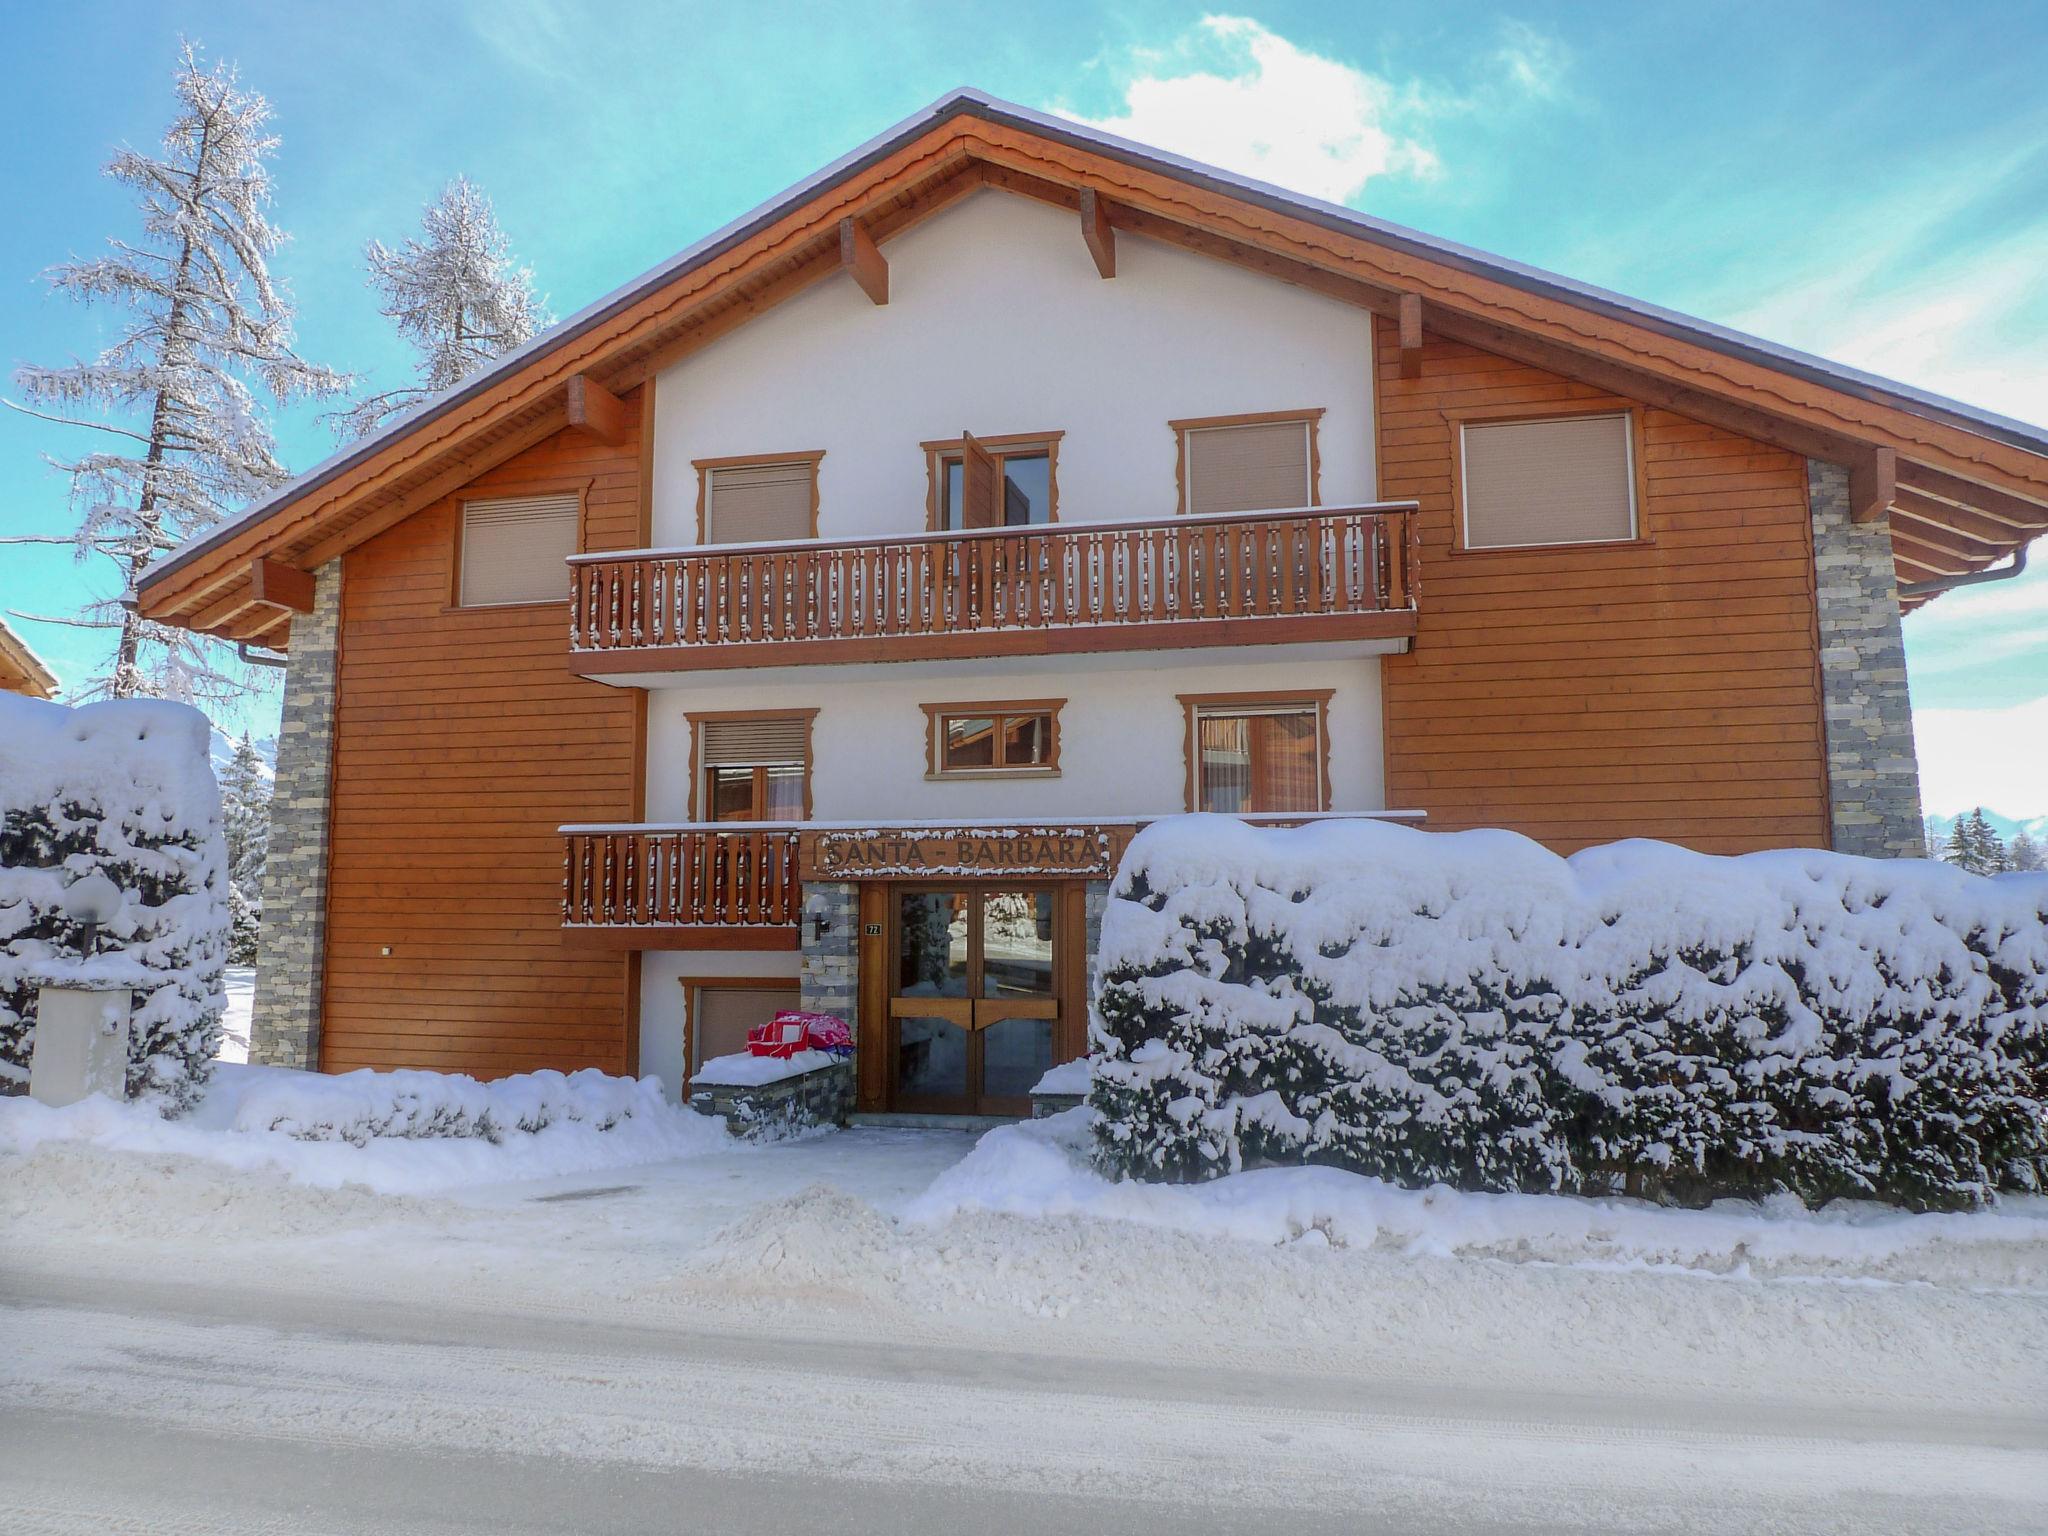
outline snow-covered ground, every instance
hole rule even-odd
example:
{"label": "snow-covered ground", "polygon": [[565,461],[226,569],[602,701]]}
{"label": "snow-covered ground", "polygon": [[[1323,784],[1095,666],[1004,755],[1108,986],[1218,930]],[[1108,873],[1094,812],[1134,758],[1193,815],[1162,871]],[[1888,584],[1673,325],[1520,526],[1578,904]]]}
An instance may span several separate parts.
{"label": "snow-covered ground", "polygon": [[251,966],[228,966],[223,974],[227,1003],[222,1022],[222,1042],[216,1060],[233,1064],[246,1063],[248,1059],[255,984],[255,968]]}
{"label": "snow-covered ground", "polygon": [[[2048,1529],[2048,1202],[1963,1215],[1739,1205],[1685,1213],[1620,1201],[1403,1191],[1329,1169],[1262,1170],[1196,1187],[1110,1185],[1084,1164],[1083,1113],[988,1133],[862,1129],[808,1141],[742,1147],[696,1123],[665,1151],[575,1122],[490,1141],[293,1142],[275,1131],[235,1130],[266,1078],[245,1068],[234,1115],[211,1105],[203,1125],[150,1126],[131,1108],[0,1103],[0,1412],[21,1455],[0,1487],[0,1529],[100,1530],[178,1512],[196,1529],[519,1529],[643,1527],[657,1485],[727,1530],[1008,1528],[1066,1520],[1095,1529],[1825,1529]],[[201,1477],[209,1458],[253,1470],[239,1481]],[[314,1506],[326,1526],[286,1518]]]}

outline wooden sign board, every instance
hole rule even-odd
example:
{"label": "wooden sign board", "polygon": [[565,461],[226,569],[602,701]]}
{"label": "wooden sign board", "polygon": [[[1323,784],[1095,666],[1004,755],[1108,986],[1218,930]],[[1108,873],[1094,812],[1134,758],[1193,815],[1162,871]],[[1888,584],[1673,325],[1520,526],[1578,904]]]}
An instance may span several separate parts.
{"label": "wooden sign board", "polygon": [[1008,877],[1106,879],[1111,876],[1131,830],[1123,827],[1019,826],[996,828],[918,828],[804,831],[799,845],[799,876],[806,881],[931,877]]}

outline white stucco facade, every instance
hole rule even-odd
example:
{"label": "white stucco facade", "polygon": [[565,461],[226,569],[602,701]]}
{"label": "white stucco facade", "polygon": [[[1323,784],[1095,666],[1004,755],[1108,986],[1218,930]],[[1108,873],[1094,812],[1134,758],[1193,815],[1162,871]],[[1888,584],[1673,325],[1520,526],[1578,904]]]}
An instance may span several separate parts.
{"label": "white stucco facade", "polygon": [[696,542],[697,459],[819,450],[820,537],[919,532],[925,525],[927,468],[921,442],[959,436],[1060,432],[1057,512],[1061,522],[1171,516],[1176,511],[1176,442],[1169,420],[1319,407],[1320,503],[1335,507],[1374,499],[1370,314],[1256,273],[1126,234],[1118,238],[1118,276],[1102,280],[1086,253],[1074,214],[995,190],[981,192],[884,245],[890,269],[890,303],[875,307],[849,277],[836,277],[773,309],[658,376],[652,542],[665,548]]}

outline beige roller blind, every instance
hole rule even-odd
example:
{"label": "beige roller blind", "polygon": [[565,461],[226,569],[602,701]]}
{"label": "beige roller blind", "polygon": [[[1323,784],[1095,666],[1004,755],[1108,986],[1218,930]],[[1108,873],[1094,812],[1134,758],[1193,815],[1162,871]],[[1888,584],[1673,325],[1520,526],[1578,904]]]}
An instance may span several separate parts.
{"label": "beige roller blind", "polygon": [[783,463],[722,467],[708,469],[706,536],[707,543],[724,543],[797,540],[811,538],[816,464],[808,459]]}
{"label": "beige roller blind", "polygon": [[701,766],[736,765],[748,766],[802,764],[807,760],[809,726],[807,717],[801,715],[738,720],[708,720],[700,722],[699,759]]}
{"label": "beige roller blind", "polygon": [[1187,506],[1191,513],[1217,513],[1302,507],[1310,504],[1309,424],[1303,420],[1191,429],[1186,430]]}
{"label": "beige roller blind", "polygon": [[1467,546],[1477,548],[1620,540],[1634,537],[1634,483],[1629,416],[1616,414],[1524,422],[1466,423],[1463,429],[1463,483]]}
{"label": "beige roller blind", "polygon": [[693,1021],[693,1071],[715,1057],[746,1052],[748,1028],[768,1022],[778,1011],[797,1008],[799,997],[796,987],[704,987],[697,990]]}
{"label": "beige roller blind", "polygon": [[467,607],[568,599],[569,579],[565,559],[577,551],[579,496],[574,493],[556,495],[464,501],[459,602]]}

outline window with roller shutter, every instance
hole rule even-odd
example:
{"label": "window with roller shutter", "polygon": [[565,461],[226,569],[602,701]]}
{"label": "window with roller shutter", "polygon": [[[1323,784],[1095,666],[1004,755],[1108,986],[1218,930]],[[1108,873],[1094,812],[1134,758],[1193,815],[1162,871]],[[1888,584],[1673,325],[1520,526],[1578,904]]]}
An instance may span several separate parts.
{"label": "window with roller shutter", "polygon": [[1536,420],[1468,421],[1461,425],[1460,481],[1464,548],[1497,549],[1548,545],[1626,541],[1636,537],[1635,479],[1632,418],[1627,411]]}
{"label": "window with roller shutter", "polygon": [[1318,504],[1315,435],[1320,411],[1180,421],[1169,424],[1178,432],[1181,510],[1195,515],[1299,508]]}
{"label": "window with roller shutter", "polygon": [[818,470],[822,452],[771,459],[696,461],[700,476],[700,537],[705,544],[803,541],[817,536]]}
{"label": "window with roller shutter", "polygon": [[811,732],[816,710],[780,714],[696,715],[689,717],[695,734],[699,816],[706,821],[795,822],[809,815]]}
{"label": "window with roller shutter", "polygon": [[465,500],[461,510],[461,539],[457,601],[460,606],[491,606],[567,600],[570,591],[566,559],[577,552],[580,494],[573,492],[552,495]]}

